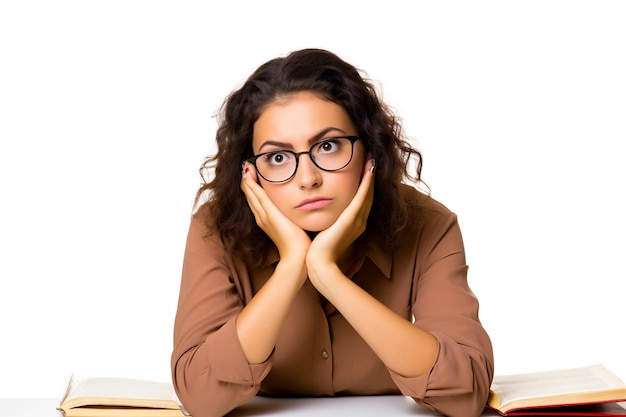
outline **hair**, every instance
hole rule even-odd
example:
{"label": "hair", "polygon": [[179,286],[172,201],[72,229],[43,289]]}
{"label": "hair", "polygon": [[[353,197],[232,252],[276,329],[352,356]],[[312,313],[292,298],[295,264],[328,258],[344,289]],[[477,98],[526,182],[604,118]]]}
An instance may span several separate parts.
{"label": "hair", "polygon": [[[412,208],[408,200],[401,197],[401,185],[405,178],[421,183],[422,157],[420,152],[412,147],[405,138],[399,120],[379,97],[373,84],[361,75],[360,71],[331,52],[318,49],[303,49],[291,53],[285,57],[272,59],[259,67],[240,88],[226,97],[218,115],[218,128],[216,134],[217,152],[205,159],[200,169],[203,182],[197,193],[195,203],[197,208],[202,196],[208,195],[207,201],[201,204],[196,214],[202,217],[210,233],[218,231],[228,253],[241,256],[249,262],[259,264],[273,243],[257,224],[240,185],[243,161],[253,155],[252,142],[254,124],[266,106],[276,100],[304,91],[311,92],[343,107],[356,127],[366,150],[376,162],[375,195],[366,230],[378,231],[384,240],[383,245],[390,250],[396,248],[410,220]],[[410,159],[416,158],[415,173],[409,173]],[[214,169],[212,180],[209,174]]]}

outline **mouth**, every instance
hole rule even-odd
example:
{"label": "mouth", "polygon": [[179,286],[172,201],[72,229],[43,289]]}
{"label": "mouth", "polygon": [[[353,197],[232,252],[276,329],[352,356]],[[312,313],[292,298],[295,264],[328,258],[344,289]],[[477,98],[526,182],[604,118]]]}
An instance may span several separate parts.
{"label": "mouth", "polygon": [[295,208],[301,210],[313,210],[317,209],[322,208],[328,205],[333,201],[329,198],[319,197],[314,197],[316,198],[306,199],[299,203]]}

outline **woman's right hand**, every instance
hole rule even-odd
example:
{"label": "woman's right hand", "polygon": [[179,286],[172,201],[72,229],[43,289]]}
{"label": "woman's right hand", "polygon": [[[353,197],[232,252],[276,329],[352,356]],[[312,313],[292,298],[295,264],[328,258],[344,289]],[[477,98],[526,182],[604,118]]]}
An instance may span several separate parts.
{"label": "woman's right hand", "polygon": [[280,260],[272,275],[258,291],[238,315],[236,322],[237,334],[242,348],[249,363],[262,363],[271,355],[283,324],[289,312],[291,305],[307,278],[305,259],[311,241],[306,233],[286,217],[271,200],[263,188],[259,185],[256,170],[252,164],[246,163],[243,168],[241,187],[246,197],[249,206],[255,217],[257,223],[275,244],[279,252]]}
{"label": "woman's right hand", "polygon": [[251,163],[245,162],[243,168],[241,187],[246,197],[249,206],[254,215],[258,225],[270,238],[276,246],[279,252],[281,260],[292,259],[298,259],[304,262],[311,241],[306,232],[296,225],[283,214],[270,199],[262,187],[258,184],[258,175],[255,168]]}

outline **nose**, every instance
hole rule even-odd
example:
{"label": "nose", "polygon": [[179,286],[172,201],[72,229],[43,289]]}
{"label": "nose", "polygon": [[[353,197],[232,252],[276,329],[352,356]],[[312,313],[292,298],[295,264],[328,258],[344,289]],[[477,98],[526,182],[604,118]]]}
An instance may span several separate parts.
{"label": "nose", "polygon": [[296,173],[295,174],[295,179],[299,187],[302,189],[317,187],[322,184],[322,179],[321,170],[313,163],[309,154],[307,152],[302,154],[298,155],[299,161]]}

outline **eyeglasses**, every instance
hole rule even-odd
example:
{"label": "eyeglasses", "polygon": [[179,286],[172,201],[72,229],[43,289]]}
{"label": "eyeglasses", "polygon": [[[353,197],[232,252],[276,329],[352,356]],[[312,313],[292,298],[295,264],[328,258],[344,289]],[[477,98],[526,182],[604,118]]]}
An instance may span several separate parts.
{"label": "eyeglasses", "polygon": [[326,139],[314,144],[308,151],[300,152],[295,152],[288,150],[279,150],[264,152],[249,158],[246,161],[254,164],[260,176],[268,182],[278,183],[287,181],[293,177],[297,170],[300,156],[307,153],[315,166],[324,171],[330,172],[339,170],[345,167],[351,162],[353,155],[354,142],[360,139],[358,136],[345,136],[343,137],[335,137]]}

